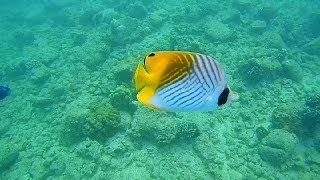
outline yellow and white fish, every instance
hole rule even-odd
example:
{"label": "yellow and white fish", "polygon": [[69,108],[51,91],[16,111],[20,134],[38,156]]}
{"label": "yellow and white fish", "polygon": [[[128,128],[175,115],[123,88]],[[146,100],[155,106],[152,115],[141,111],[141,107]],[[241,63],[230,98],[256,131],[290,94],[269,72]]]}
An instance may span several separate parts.
{"label": "yellow and white fish", "polygon": [[210,111],[221,105],[231,101],[237,100],[239,96],[231,91],[227,83],[226,77],[223,70],[218,62],[212,58],[208,56],[196,53],[175,51],[161,51],[148,54],[145,58],[143,64],[139,63],[134,74],[134,78],[135,87],[138,93],[137,98],[140,102],[150,107],[168,111]]}

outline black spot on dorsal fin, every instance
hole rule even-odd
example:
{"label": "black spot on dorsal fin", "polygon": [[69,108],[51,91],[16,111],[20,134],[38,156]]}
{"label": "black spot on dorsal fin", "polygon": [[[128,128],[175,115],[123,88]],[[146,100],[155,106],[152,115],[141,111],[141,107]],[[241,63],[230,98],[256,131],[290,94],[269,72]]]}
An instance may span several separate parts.
{"label": "black spot on dorsal fin", "polygon": [[221,94],[220,95],[218,99],[218,106],[220,106],[226,103],[228,98],[228,95],[230,91],[229,88],[225,88]]}

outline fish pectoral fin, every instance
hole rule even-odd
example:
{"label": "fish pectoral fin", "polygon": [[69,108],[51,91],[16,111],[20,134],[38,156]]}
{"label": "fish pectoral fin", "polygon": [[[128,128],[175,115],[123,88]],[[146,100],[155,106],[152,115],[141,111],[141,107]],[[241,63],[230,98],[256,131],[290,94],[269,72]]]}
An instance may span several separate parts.
{"label": "fish pectoral fin", "polygon": [[146,86],[142,88],[137,95],[137,99],[142,103],[150,107],[158,109],[155,105],[151,104],[150,100],[154,95],[155,91],[154,88],[153,88],[149,86]]}
{"label": "fish pectoral fin", "polygon": [[134,82],[136,90],[139,91],[147,85],[147,78],[148,74],[144,68],[142,64],[138,64],[138,65],[135,72],[134,77]]}

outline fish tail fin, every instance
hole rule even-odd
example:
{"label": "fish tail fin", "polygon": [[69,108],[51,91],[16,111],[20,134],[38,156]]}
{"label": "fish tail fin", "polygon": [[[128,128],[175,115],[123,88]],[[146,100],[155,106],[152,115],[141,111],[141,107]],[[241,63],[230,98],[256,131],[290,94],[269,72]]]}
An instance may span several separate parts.
{"label": "fish tail fin", "polygon": [[233,102],[233,101],[237,101],[239,99],[239,95],[235,92],[231,91],[228,96],[228,101]]}
{"label": "fish tail fin", "polygon": [[148,76],[148,74],[144,68],[142,64],[138,64],[138,65],[135,72],[133,82],[134,80],[135,87],[137,91],[139,91],[144,87],[147,85],[148,79],[147,74]]}

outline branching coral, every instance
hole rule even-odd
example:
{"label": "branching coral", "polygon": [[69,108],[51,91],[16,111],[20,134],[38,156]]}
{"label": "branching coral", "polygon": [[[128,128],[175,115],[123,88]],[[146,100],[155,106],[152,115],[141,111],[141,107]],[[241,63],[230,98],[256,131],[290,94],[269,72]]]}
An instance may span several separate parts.
{"label": "branching coral", "polygon": [[306,98],[305,106],[281,106],[275,109],[272,116],[272,123],[273,127],[288,130],[286,131],[292,132],[299,136],[304,137],[313,137],[317,136],[317,132],[320,127],[320,97],[319,93],[314,92],[309,94],[312,94]]}
{"label": "branching coral", "polygon": [[320,94],[317,92],[313,93],[311,94],[313,95],[308,96],[305,103],[306,107],[302,114],[303,114],[303,116],[301,120],[302,121],[302,125],[304,128],[305,129],[309,130],[308,131],[304,133],[311,135],[312,136],[316,134],[316,130],[317,132],[320,128]]}
{"label": "branching coral", "polygon": [[108,138],[115,134],[120,127],[121,120],[119,111],[110,105],[108,104],[104,104],[99,102],[97,103],[91,104],[87,110],[81,110],[69,115],[66,122],[61,135],[61,142],[65,145],[71,145],[79,142],[87,138],[101,142],[105,141]]}
{"label": "branching coral", "polygon": [[118,17],[118,13],[113,10],[114,9],[103,9],[94,14],[91,20],[92,20],[92,21],[95,26],[105,23],[110,24],[111,20],[114,18]]}
{"label": "branching coral", "polygon": [[272,115],[272,124],[275,128],[279,128],[284,129],[290,132],[292,132],[296,134],[300,134],[301,132],[301,123],[299,115],[300,110],[295,110],[297,109],[293,107],[281,106],[275,109]]}
{"label": "branching coral", "polygon": [[249,61],[245,64],[240,67],[238,71],[239,76],[243,77],[247,84],[254,85],[258,84],[262,82],[270,81],[280,77],[280,73],[282,69],[281,65],[278,61],[274,59],[264,58],[259,58],[261,59],[251,60]]}
{"label": "branching coral", "polygon": [[269,134],[268,130],[263,127],[264,126],[259,126],[256,130],[255,132],[258,139],[260,141]]}
{"label": "branching coral", "polygon": [[121,121],[120,114],[118,110],[109,105],[106,105],[99,103],[96,104],[90,107],[90,111],[89,114],[84,123],[84,131],[83,129],[84,134],[91,138],[96,140],[99,141],[103,141],[105,140],[112,135],[119,129]]}
{"label": "branching coral", "polygon": [[124,111],[126,111],[132,114],[136,111],[137,108],[135,104],[133,104],[134,97],[133,88],[132,90],[127,87],[123,85],[119,85],[121,86],[117,86],[114,91],[111,92],[109,96],[111,105],[119,110]]}
{"label": "branching coral", "polygon": [[190,140],[190,139],[198,137],[200,134],[200,132],[197,125],[195,123],[189,122],[181,122],[177,124],[179,125],[178,126],[177,137],[183,140]]}

